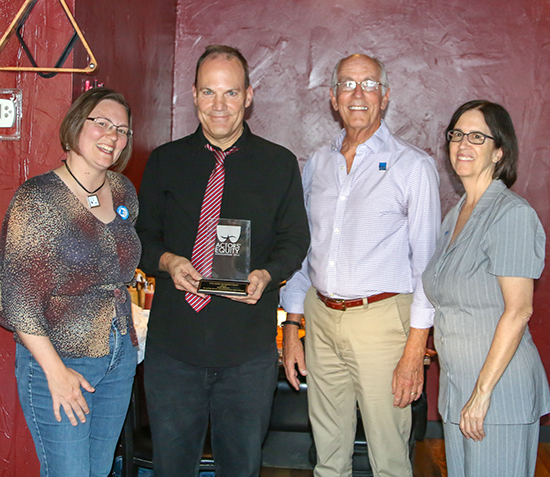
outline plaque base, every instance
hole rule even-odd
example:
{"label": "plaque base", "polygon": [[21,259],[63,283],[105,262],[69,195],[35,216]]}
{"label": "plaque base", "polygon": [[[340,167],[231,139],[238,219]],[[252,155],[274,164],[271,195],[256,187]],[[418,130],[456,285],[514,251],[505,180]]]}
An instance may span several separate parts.
{"label": "plaque base", "polygon": [[200,293],[215,295],[222,295],[247,296],[247,287],[250,281],[244,280],[218,279],[208,278],[200,280],[198,291]]}

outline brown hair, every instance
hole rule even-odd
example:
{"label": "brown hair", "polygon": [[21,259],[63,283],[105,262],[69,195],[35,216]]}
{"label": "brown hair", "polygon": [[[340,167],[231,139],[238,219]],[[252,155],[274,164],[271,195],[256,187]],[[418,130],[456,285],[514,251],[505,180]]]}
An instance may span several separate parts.
{"label": "brown hair", "polygon": [[474,100],[466,103],[459,107],[455,112],[445,132],[446,144],[446,152],[449,157],[449,140],[447,136],[448,131],[453,129],[460,118],[466,111],[473,110],[479,110],[483,115],[486,123],[490,130],[495,143],[495,147],[502,150],[502,158],[496,163],[493,175],[493,179],[499,178],[509,189],[515,183],[517,176],[517,162],[519,153],[517,139],[511,118],[509,114],[503,106],[486,100]]}
{"label": "brown hair", "polygon": [[197,82],[198,72],[201,65],[208,57],[213,56],[215,57],[220,56],[224,56],[228,59],[235,58],[240,62],[244,70],[245,90],[247,90],[250,84],[249,69],[247,61],[238,49],[236,48],[224,45],[210,45],[206,47],[204,52],[198,60],[196,67],[194,82],[195,86]]}
{"label": "brown hair", "polygon": [[[128,124],[131,129],[132,125],[132,117],[130,107],[122,94],[106,88],[92,88],[84,93],[74,101],[61,124],[59,134],[61,145],[65,152],[72,150],[80,154],[78,144],[80,135],[85,122],[94,108],[103,100],[111,100],[120,104],[125,108],[128,115]],[[132,138],[131,136],[116,162],[113,164],[112,169],[121,172],[127,164],[132,154]]]}

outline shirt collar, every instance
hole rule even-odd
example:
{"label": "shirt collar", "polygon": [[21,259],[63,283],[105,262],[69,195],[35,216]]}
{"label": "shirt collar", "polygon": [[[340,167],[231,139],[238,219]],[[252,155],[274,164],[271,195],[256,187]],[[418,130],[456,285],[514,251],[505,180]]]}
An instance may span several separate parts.
{"label": "shirt collar", "polygon": [[[500,179],[494,179],[483,193],[477,204],[472,212],[472,217],[475,217],[479,215],[484,213],[488,209],[489,209],[495,200],[507,187]],[[457,204],[455,209],[457,218],[466,199],[466,194],[464,193]]]}
{"label": "shirt collar", "polygon": [[[380,127],[376,131],[368,140],[358,146],[357,149],[368,148],[373,153],[379,152],[387,141],[391,134],[384,120],[382,118]],[[345,127],[331,143],[331,152],[339,152],[341,149],[343,141],[346,135]]]}
{"label": "shirt collar", "polygon": [[[243,132],[236,142],[232,145],[242,151],[245,147],[251,134],[252,134],[249,127],[246,122],[243,122]],[[220,148],[210,143],[204,135],[201,124],[199,124],[195,133],[197,139],[196,143],[197,149],[205,149],[206,144],[210,144],[214,149],[220,150]]]}
{"label": "shirt collar", "polygon": [[[481,214],[485,211],[492,206],[493,203],[496,199],[507,187],[500,179],[494,179],[484,192],[482,196],[479,200],[474,209],[475,216]],[[464,202],[465,196],[463,200]]]}
{"label": "shirt collar", "polygon": [[452,212],[453,216],[447,227],[450,227],[445,232],[446,237],[444,250],[448,253],[455,249],[457,245],[468,239],[471,235],[476,226],[478,219],[491,208],[497,197],[507,189],[506,185],[499,179],[494,179],[485,191],[474,208],[470,217],[454,242],[449,245],[451,238],[451,233],[456,224],[459,215],[466,198],[466,193],[462,196],[459,202]]}

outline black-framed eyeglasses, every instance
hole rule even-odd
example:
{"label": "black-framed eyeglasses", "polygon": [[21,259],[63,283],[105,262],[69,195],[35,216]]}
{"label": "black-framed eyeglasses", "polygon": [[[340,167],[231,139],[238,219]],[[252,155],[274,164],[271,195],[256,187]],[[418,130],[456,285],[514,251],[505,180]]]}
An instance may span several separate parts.
{"label": "black-framed eyeglasses", "polygon": [[384,84],[373,80],[369,79],[361,82],[357,82],[353,80],[349,80],[342,82],[337,83],[334,85],[339,87],[341,91],[347,92],[351,92],[355,90],[358,84],[360,85],[363,91],[367,91],[368,92],[378,90],[379,86],[385,86]]}
{"label": "black-framed eyeglasses", "polygon": [[97,127],[102,130],[106,132],[114,128],[115,128],[118,136],[125,139],[130,139],[133,135],[133,131],[129,127],[116,125],[110,120],[106,118],[100,117],[93,118],[88,116],[86,119],[94,122]]}
{"label": "black-framed eyeglasses", "polygon": [[451,142],[460,143],[463,139],[465,135],[470,143],[476,145],[482,145],[487,138],[495,140],[492,136],[490,136],[478,131],[473,131],[469,133],[465,133],[458,129],[454,129],[447,132],[447,139]]}

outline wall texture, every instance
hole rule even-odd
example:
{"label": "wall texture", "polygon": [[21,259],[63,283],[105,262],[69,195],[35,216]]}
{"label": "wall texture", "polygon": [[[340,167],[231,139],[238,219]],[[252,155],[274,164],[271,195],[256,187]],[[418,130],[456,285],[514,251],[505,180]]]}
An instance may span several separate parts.
{"label": "wall texture", "polygon": [[[59,125],[71,101],[71,75],[59,75],[51,79],[43,79],[33,73],[0,72],[0,88],[19,88],[23,90],[23,108],[22,137],[20,141],[0,141],[0,215],[3,217],[13,193],[27,179],[58,166],[63,154],[58,138]],[[11,333],[0,328],[0,450],[0,477],[14,477],[38,475],[38,462],[32,441],[19,405],[14,378],[14,357],[15,347]],[[60,4],[42,1],[38,3],[29,17],[23,35],[40,66],[53,66],[70,37],[70,26]],[[0,55],[0,66],[30,65],[27,58],[22,56],[17,39],[14,35]],[[4,33],[24,1],[0,0],[0,32]],[[73,0],[66,2],[73,9]]]}
{"label": "wall texture", "polygon": [[[98,62],[98,68],[93,75],[76,74],[74,78],[74,99],[84,91],[84,81],[97,81],[122,93],[130,104],[133,113],[134,149],[131,161],[124,172],[138,189],[148,156],[155,147],[171,139],[171,122],[176,9],[176,0],[133,0],[129,2],[113,2],[109,0],[76,1],[76,17],[79,25],[86,33],[86,37]],[[75,55],[75,63],[79,65],[86,64],[85,51],[82,47]]]}
{"label": "wall texture", "polygon": [[[514,190],[529,200],[550,232],[548,191],[550,147],[544,135],[550,126],[550,109],[546,101],[550,94],[550,0],[520,0],[503,5],[500,0],[419,0],[410,3],[403,0],[274,0],[265,3],[252,0],[135,0],[127,2],[68,0],[100,65],[93,77],[64,75],[45,80],[32,73],[0,73],[0,88],[23,88],[23,136],[20,142],[0,142],[0,216],[4,213],[14,191],[25,179],[55,167],[63,156],[56,133],[71,100],[82,92],[85,79],[96,79],[124,93],[134,109],[135,155],[126,173],[138,186],[148,154],[155,145],[192,132],[197,125],[191,95],[195,61],[208,43],[225,43],[239,47],[250,62],[255,98],[248,119],[253,131],[290,148],[303,162],[314,149],[327,142],[339,129],[338,119],[332,114],[328,98],[330,72],[338,59],[355,51],[373,54],[386,61],[392,92],[386,120],[393,131],[432,154],[436,159],[440,170],[443,207],[446,212],[457,200],[456,184],[449,179],[442,150],[442,133],[454,109],[463,102],[481,96],[501,103],[510,111],[515,123],[521,147],[519,178]],[[9,333],[0,329],[0,477],[37,476],[37,460],[17,402],[13,372],[13,342]],[[25,29],[32,51],[41,64],[53,64],[68,38],[67,21],[57,1],[39,1]],[[544,339],[550,332],[550,271],[546,271],[537,285],[535,312],[530,325],[546,367],[550,370],[550,343]],[[0,33],[4,32],[24,0],[0,0]],[[14,37],[0,56],[0,65],[27,64]],[[430,418],[436,420],[435,402],[437,382],[436,365],[429,372]],[[75,64],[83,66],[82,50],[77,50]]]}
{"label": "wall texture", "polygon": [[[445,213],[458,200],[457,185],[450,179],[442,149],[444,130],[454,110],[462,103],[472,99],[485,98],[501,103],[508,109],[514,121],[520,144],[519,180],[513,189],[528,200],[537,211],[546,229],[550,233],[550,210],[548,184],[550,177],[550,148],[546,136],[550,123],[550,82],[550,2],[546,0],[520,0],[504,4],[498,0],[418,0],[414,2],[399,0],[280,0],[268,2],[249,0],[205,0],[201,2],[179,0],[174,85],[174,138],[193,132],[197,124],[191,96],[195,62],[208,44],[223,43],[239,47],[251,65],[251,79],[255,94],[249,124],[254,132],[289,147],[303,162],[313,150],[330,140],[340,127],[330,108],[328,90],[332,67],[341,57],[357,52],[372,54],[386,62],[391,87],[391,97],[386,119],[392,131],[433,155],[440,171],[442,204]],[[550,332],[550,268],[536,285],[535,310],[530,326],[546,367],[550,370],[550,344],[546,338]],[[432,365],[429,374],[430,419],[436,419],[437,365]]]}
{"label": "wall texture", "polygon": [[[170,139],[176,8],[176,0],[134,0],[130,2],[112,2],[108,0],[68,0],[68,4],[75,14],[76,19],[100,66],[93,76],[83,75],[60,74],[51,79],[42,79],[34,73],[0,73],[0,88],[20,87],[23,91],[23,121],[21,142],[0,142],[0,216],[3,217],[12,195],[21,183],[28,178],[56,167],[64,156],[58,138],[59,125],[70,105],[72,97],[77,98],[84,90],[84,81],[96,79],[100,82],[123,93],[133,108],[135,137],[133,158],[125,172],[138,187],[149,152],[157,145]],[[39,468],[33,443],[25,424],[16,393],[14,374],[14,344],[11,334],[0,328],[0,448],[0,477],[38,476]],[[37,3],[30,16],[23,34],[39,65],[52,67],[73,32],[59,2],[43,0]],[[28,64],[14,35],[0,57],[0,66],[28,65]],[[25,0],[0,0],[0,34],[4,33]],[[77,46],[74,61],[76,68],[87,65],[84,49]],[[71,56],[66,65],[74,63]]]}

